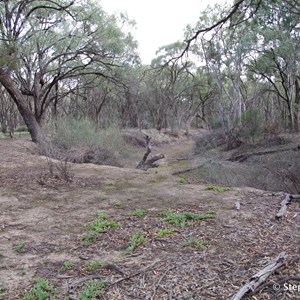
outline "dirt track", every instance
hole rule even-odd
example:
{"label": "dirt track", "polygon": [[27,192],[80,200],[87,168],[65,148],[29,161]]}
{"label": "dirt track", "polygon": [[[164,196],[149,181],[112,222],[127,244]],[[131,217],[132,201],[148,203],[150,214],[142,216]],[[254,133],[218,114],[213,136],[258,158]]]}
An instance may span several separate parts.
{"label": "dirt track", "polygon": [[[57,299],[76,299],[83,287],[84,282],[93,278],[106,278],[107,284],[99,299],[229,299],[252,275],[265,266],[269,259],[273,259],[284,250],[289,255],[287,264],[268,280],[263,290],[253,298],[249,297],[244,299],[283,299],[281,291],[272,290],[272,284],[285,277],[299,276],[300,264],[299,235],[300,207],[296,204],[290,205],[288,216],[281,222],[275,221],[274,216],[282,196],[248,188],[232,188],[228,191],[220,192],[206,189],[208,185],[188,184],[171,175],[173,171],[186,167],[186,163],[175,158],[188,156],[192,146],[190,140],[160,148],[167,156],[161,167],[144,172],[135,169],[88,165],[71,165],[73,180],[70,184],[48,176],[46,160],[38,156],[34,145],[26,139],[9,140],[0,140],[1,166],[0,181],[0,285],[3,299],[24,299],[24,292],[32,288],[36,275],[45,278],[58,289]],[[169,209],[178,212],[188,211],[200,214],[215,211],[215,218],[193,222],[191,226],[179,227],[166,223],[158,213]],[[97,235],[97,240],[88,247],[81,240],[87,232],[86,228],[100,211],[121,224],[119,229],[109,229]],[[123,255],[132,234],[137,231],[142,231],[147,240],[130,255]],[[174,234],[159,238],[155,235],[161,228],[175,228]],[[87,272],[87,265],[93,261],[107,262],[106,266]],[[192,244],[185,243],[192,238],[203,241],[204,246],[199,249]],[[142,218],[130,215],[136,209],[149,210]],[[62,268],[65,261],[72,262],[72,267],[66,271]],[[292,299],[300,299],[300,295],[289,293]],[[240,211],[236,207],[237,201],[240,205]]]}

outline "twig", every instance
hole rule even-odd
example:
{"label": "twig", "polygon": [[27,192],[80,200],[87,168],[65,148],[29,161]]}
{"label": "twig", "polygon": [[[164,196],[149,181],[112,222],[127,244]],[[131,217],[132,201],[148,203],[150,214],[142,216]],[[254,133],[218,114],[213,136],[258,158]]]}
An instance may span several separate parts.
{"label": "twig", "polygon": [[162,260],[157,260],[155,261],[151,264],[150,265],[145,267],[138,271],[128,276],[115,281],[110,284],[109,283],[109,287],[110,287],[117,284],[121,282],[132,278],[136,276],[137,276],[143,272],[149,271],[148,270],[153,268],[157,263],[161,261]]}
{"label": "twig", "polygon": [[154,291],[150,299],[152,300],[155,299],[155,296],[158,288],[162,280],[166,275],[167,273],[177,267],[175,266],[171,266],[173,267],[168,268],[159,279],[157,283],[154,288]]}

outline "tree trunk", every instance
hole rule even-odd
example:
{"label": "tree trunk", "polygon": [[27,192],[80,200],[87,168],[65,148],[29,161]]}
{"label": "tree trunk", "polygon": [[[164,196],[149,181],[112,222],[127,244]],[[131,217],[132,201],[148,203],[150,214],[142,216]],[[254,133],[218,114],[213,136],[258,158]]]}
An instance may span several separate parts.
{"label": "tree trunk", "polygon": [[299,78],[297,77],[295,81],[295,102],[294,119],[294,125],[295,131],[299,132],[300,126],[299,122],[300,120],[300,89]]}
{"label": "tree trunk", "polygon": [[4,87],[12,98],[16,104],[21,115],[24,121],[27,126],[33,142],[37,143],[41,143],[45,141],[45,136],[43,130],[41,126],[36,119],[34,114],[31,110],[27,102],[27,100],[21,92],[17,85],[11,77],[10,73],[2,70],[0,70],[0,82]]}

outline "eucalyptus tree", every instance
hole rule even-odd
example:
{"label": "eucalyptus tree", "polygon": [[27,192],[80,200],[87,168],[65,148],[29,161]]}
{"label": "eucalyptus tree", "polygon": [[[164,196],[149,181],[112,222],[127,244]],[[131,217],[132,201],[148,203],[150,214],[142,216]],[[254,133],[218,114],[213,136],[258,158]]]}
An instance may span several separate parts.
{"label": "eucalyptus tree", "polygon": [[155,106],[152,110],[156,120],[156,126],[160,129],[168,125],[172,127],[185,127],[188,132],[192,123],[197,116],[206,127],[208,124],[206,117],[207,109],[213,94],[213,85],[210,85],[202,66],[197,66],[192,57],[183,57],[177,61],[172,60],[172,57],[179,55],[185,45],[179,42],[161,47],[158,51],[156,59],[153,60],[151,65],[152,69],[152,85],[155,89],[153,95]]}
{"label": "eucalyptus tree", "polygon": [[299,17],[300,9],[300,4],[292,1],[276,1],[265,0],[253,19],[250,24],[252,31],[257,33],[257,43],[256,54],[249,65],[249,69],[259,76],[263,80],[269,83],[269,90],[276,94],[279,100],[283,103],[286,113],[283,117],[287,116],[287,127],[291,130],[299,130],[300,94],[299,84],[300,66],[299,62],[300,58],[299,52],[300,50],[300,21]]}
{"label": "eucalyptus tree", "polygon": [[0,67],[0,82],[8,92],[17,106],[29,130],[33,141],[37,142],[44,141],[43,124],[47,111],[52,104],[56,103],[78,88],[81,76],[92,76],[115,82],[117,81],[116,70],[125,64],[132,63],[137,59],[135,52],[136,44],[129,33],[122,31],[121,22],[131,25],[126,17],[118,18],[105,13],[96,1],[40,0],[19,1],[14,0],[0,2],[0,50],[1,54]]}

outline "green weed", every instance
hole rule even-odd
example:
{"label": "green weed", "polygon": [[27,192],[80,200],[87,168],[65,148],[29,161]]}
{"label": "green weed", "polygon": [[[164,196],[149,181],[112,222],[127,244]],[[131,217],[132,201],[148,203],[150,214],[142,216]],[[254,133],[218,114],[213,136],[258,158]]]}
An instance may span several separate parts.
{"label": "green weed", "polygon": [[83,244],[86,246],[89,246],[95,242],[97,238],[98,235],[97,232],[90,232],[86,234],[82,237]]}
{"label": "green weed", "polygon": [[74,263],[70,261],[64,261],[64,262],[61,268],[60,267],[60,271],[64,272],[65,271],[72,269],[74,265]]}
{"label": "green weed", "polygon": [[134,233],[130,239],[129,244],[127,248],[124,253],[126,255],[130,254],[140,245],[145,242],[146,238],[144,236],[143,232],[139,231],[135,233]]}
{"label": "green weed", "polygon": [[106,285],[106,280],[97,281],[95,280],[90,280],[86,281],[78,297],[79,300],[96,300],[97,298],[101,296],[103,287]]}
{"label": "green weed", "polygon": [[172,233],[176,232],[176,230],[172,228],[164,228],[166,229],[161,229],[154,235],[159,238],[160,238],[166,235],[172,234]]}
{"label": "green weed", "polygon": [[117,182],[113,181],[110,180],[108,181],[104,184],[108,187],[115,187],[116,183]]}
{"label": "green weed", "polygon": [[102,267],[106,264],[105,262],[97,261],[93,261],[91,262],[87,265],[85,269],[86,269],[86,271],[90,272],[97,269]]}
{"label": "green weed", "polygon": [[102,232],[109,228],[119,228],[120,226],[121,225],[117,222],[113,220],[107,220],[108,216],[106,214],[100,213],[99,213],[94,221],[90,224],[85,227],[89,230],[91,230],[97,232]]}
{"label": "green weed", "polygon": [[17,251],[19,252],[24,251],[25,247],[25,242],[23,241],[18,241],[15,245],[16,252]]}
{"label": "green weed", "polygon": [[149,211],[141,209],[140,209],[136,209],[131,213],[130,214],[130,215],[140,218],[141,218]]}
{"label": "green weed", "polygon": [[177,213],[169,210],[159,213],[164,217],[164,221],[165,221],[171,224],[182,227],[189,226],[192,224],[193,220],[200,220],[213,218],[215,217],[215,213],[211,211],[205,214],[198,214],[190,212],[185,212]]}
{"label": "green weed", "polygon": [[109,199],[110,198],[106,195],[101,195],[103,196],[100,196],[99,200],[101,201],[105,201]]}
{"label": "green weed", "polygon": [[24,293],[24,300],[54,300],[55,298],[56,289],[46,280],[42,278],[38,277],[37,276],[36,281],[36,282],[32,289],[27,292]]}
{"label": "green weed", "polygon": [[179,184],[183,184],[182,185],[187,183],[186,179],[184,177],[180,177],[175,181]]}
{"label": "green weed", "polygon": [[204,248],[207,243],[207,242],[203,240],[199,240],[195,238],[191,238],[187,240],[183,243],[182,247],[185,247],[189,246],[194,247],[200,250]]}
{"label": "green weed", "polygon": [[114,204],[115,207],[118,208],[124,208],[125,207],[125,203],[124,203],[120,201],[116,201]]}
{"label": "green weed", "polygon": [[210,185],[204,190],[212,190],[218,192],[224,192],[230,190],[230,189],[231,188],[222,186],[214,185]]}
{"label": "green weed", "polygon": [[4,300],[5,293],[5,289],[0,287],[0,300]]}

